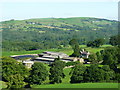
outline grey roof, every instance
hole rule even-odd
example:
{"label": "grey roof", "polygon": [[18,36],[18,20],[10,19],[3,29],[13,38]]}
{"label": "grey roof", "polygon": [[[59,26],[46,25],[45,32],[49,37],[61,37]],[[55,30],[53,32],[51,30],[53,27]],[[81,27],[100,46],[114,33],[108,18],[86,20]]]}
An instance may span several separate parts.
{"label": "grey roof", "polygon": [[54,59],[46,58],[42,57],[38,57],[33,60],[43,60],[50,61],[54,61]]}
{"label": "grey roof", "polygon": [[34,62],[32,61],[23,61],[23,63],[29,63],[34,64]]}
{"label": "grey roof", "polygon": [[43,54],[55,55],[60,56],[58,55],[67,56],[69,55],[59,52],[52,52],[46,51],[42,53],[45,53]]}
{"label": "grey roof", "polygon": [[68,55],[60,52],[52,52],[46,51],[38,55],[43,55],[40,57],[49,58],[55,58],[53,59],[58,58],[59,55],[60,58],[69,57]]}

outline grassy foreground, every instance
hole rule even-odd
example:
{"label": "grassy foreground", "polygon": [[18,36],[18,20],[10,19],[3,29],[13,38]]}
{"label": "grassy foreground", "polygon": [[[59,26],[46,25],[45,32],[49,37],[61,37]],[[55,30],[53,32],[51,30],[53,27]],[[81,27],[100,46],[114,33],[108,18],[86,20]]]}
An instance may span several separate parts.
{"label": "grassy foreground", "polygon": [[49,85],[33,85],[32,88],[118,88],[118,83],[81,83],[79,84],[55,84],[51,85],[53,84]]}

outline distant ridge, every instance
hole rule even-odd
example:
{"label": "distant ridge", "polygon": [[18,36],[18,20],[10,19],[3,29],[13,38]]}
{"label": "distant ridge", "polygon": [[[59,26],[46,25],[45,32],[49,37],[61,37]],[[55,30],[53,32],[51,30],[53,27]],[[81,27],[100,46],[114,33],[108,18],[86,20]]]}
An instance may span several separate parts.
{"label": "distant ridge", "polygon": [[[34,46],[33,43],[36,46],[38,46],[38,49],[51,48],[61,48],[61,46],[65,46],[69,45],[69,41],[73,38],[79,39],[78,40],[79,44],[85,44],[89,41],[93,40],[97,38],[103,38],[106,40],[106,44],[110,43],[109,42],[109,38],[114,35],[117,35],[118,33],[118,28],[117,30],[118,25],[117,24],[118,22],[114,20],[102,19],[98,18],[84,17],[74,17],[70,18],[39,18],[33,19],[19,20],[15,20],[13,19],[8,21],[0,22],[0,33],[2,33],[3,37],[3,44],[4,48],[8,50],[13,48],[13,50],[17,48],[17,50],[21,50],[26,48],[22,48],[26,45],[29,44],[29,46]],[[33,49],[33,47],[30,48]],[[23,44],[24,46],[22,46]]]}

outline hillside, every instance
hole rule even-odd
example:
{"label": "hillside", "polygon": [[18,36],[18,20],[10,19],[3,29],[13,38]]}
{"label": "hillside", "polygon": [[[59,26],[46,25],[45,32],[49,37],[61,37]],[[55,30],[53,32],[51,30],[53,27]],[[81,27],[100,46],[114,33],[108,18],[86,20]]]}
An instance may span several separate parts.
{"label": "hillside", "polygon": [[37,19],[19,20],[12,20],[8,21],[0,22],[0,31],[2,32],[3,38],[3,50],[12,51],[29,50],[44,49],[57,48],[61,48],[67,46],[68,46],[69,42],[72,38],[74,38],[78,39],[80,45],[81,44],[87,44],[85,43],[89,41],[98,38],[103,38],[107,41],[105,42],[108,43],[110,36],[116,35],[117,33],[117,21],[104,19],[95,18],[83,17],[76,17],[74,18],[43,18]]}

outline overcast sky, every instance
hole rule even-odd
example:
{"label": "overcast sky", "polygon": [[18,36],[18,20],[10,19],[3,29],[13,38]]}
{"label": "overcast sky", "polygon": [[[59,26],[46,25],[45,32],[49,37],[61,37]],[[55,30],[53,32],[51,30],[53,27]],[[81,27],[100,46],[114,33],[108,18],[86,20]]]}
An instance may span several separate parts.
{"label": "overcast sky", "polygon": [[13,19],[20,20],[34,18],[44,18],[53,17],[58,18],[65,17],[63,18],[72,17],[90,17],[103,18],[108,19],[117,20],[118,16],[118,1],[120,0],[1,0],[0,3],[0,13],[1,11],[0,17],[1,15],[0,21]]}

